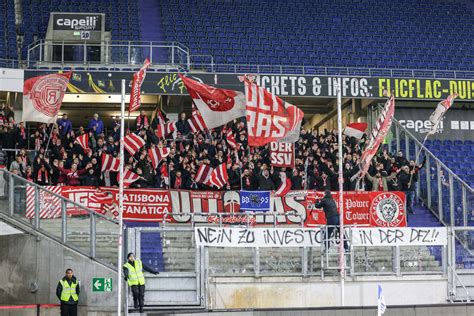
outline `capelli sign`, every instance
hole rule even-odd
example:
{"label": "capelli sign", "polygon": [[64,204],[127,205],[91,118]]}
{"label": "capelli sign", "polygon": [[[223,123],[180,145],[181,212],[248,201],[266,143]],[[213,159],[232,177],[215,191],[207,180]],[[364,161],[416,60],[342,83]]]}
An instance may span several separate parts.
{"label": "capelli sign", "polygon": [[102,24],[102,14],[77,14],[73,13],[69,14],[53,14],[53,30],[84,31],[100,31]]}

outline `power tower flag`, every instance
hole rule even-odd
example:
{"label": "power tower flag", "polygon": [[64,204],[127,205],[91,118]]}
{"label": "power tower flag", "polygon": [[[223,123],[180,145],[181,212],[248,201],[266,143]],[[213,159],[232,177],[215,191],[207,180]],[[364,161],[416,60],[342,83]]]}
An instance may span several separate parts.
{"label": "power tower flag", "polygon": [[144,80],[146,76],[146,71],[150,64],[148,57],[145,61],[143,66],[138,72],[134,73],[133,78],[130,97],[129,112],[132,112],[139,109],[141,105],[141,87]]}
{"label": "power tower flag", "polygon": [[22,121],[26,122],[28,121],[48,123],[55,123],[67,88],[72,72],[70,72],[59,74],[53,74],[35,77],[27,80],[24,82],[23,93],[23,110]]}
{"label": "power tower flag", "polygon": [[248,130],[248,144],[251,146],[262,146],[273,141],[293,143],[299,139],[300,129],[301,124],[304,114],[302,110],[272,94],[246,77],[244,80],[245,85],[246,105],[246,114]]}
{"label": "power tower flag", "polygon": [[189,94],[192,98],[194,103],[201,114],[207,128],[210,129],[221,126],[237,118],[245,116],[245,97],[243,93],[231,90],[217,88],[199,82],[184,76],[180,75],[182,81],[186,87]]}

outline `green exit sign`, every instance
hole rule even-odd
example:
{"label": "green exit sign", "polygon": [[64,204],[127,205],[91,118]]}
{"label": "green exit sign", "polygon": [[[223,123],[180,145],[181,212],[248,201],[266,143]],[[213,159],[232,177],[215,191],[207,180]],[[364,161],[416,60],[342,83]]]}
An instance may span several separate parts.
{"label": "green exit sign", "polygon": [[93,278],[92,281],[92,291],[95,292],[112,292],[112,278]]}

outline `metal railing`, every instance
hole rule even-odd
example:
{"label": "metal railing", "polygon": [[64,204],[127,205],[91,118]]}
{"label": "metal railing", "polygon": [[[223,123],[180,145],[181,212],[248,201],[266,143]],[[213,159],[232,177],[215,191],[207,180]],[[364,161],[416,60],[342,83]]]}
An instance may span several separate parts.
{"label": "metal railing", "polygon": [[[416,196],[422,200],[423,202],[444,225],[453,226],[469,226],[473,224],[474,219],[469,218],[468,210],[474,210],[474,190],[462,179],[441,161],[419,140],[395,119],[391,129],[392,140],[387,142],[387,147],[390,152],[397,151],[402,151],[407,159],[416,160],[417,152],[421,150],[418,160],[426,158],[426,162],[424,166],[420,171],[416,189]],[[422,161],[416,161],[417,164]]]}
{"label": "metal railing", "polygon": [[[55,192],[40,186],[4,169],[0,169],[0,213],[44,234],[56,241],[115,270],[117,259],[117,233],[118,227],[117,222],[82,205],[66,198]],[[70,216],[71,212],[75,213],[75,216]]]}
{"label": "metal railing", "polygon": [[47,40],[39,40],[29,45],[27,55],[26,64],[28,68],[49,67],[98,67],[103,66],[106,68],[114,67],[121,68],[137,68],[141,67],[145,58],[149,58],[151,63],[155,65],[163,65],[168,66],[175,70],[180,67],[190,68],[190,56],[189,49],[180,43],[176,42],[151,42],[129,41],[69,41]]}

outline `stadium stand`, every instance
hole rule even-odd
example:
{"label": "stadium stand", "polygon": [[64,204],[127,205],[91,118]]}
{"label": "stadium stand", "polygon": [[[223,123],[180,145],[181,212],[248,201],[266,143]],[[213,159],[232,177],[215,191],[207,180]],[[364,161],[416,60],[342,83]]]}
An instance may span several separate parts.
{"label": "stadium stand", "polygon": [[16,39],[15,22],[14,1],[0,1],[0,30],[1,34],[0,47],[0,59],[17,59],[17,49],[16,45],[17,41]]}
{"label": "stadium stand", "polygon": [[[111,31],[113,40],[134,41],[140,40],[140,29],[137,17],[138,13],[138,4],[136,1],[122,0],[113,1],[109,0],[73,1],[55,0],[45,2],[34,0],[23,0],[22,5],[23,19],[24,23],[21,25],[21,29],[25,36],[22,52],[23,57],[26,57],[28,46],[34,42],[34,38],[40,39],[44,39],[47,30],[50,12],[87,12],[104,13],[106,16],[106,29]],[[114,58],[119,59],[119,52],[112,52]]]}
{"label": "stadium stand", "polygon": [[[336,1],[326,0],[313,1],[301,0],[291,2],[266,0],[256,3],[250,0],[221,2],[194,0],[174,1],[158,1],[161,11],[162,25],[168,41],[178,41],[188,46],[194,54],[213,54],[216,64],[305,65],[310,66],[387,68],[461,70],[474,70],[472,62],[474,55],[473,44],[471,40],[474,23],[472,16],[472,6],[466,1],[416,1],[406,0],[394,2],[387,0],[374,2],[367,0]],[[464,31],[460,33],[456,25],[462,21]]]}

